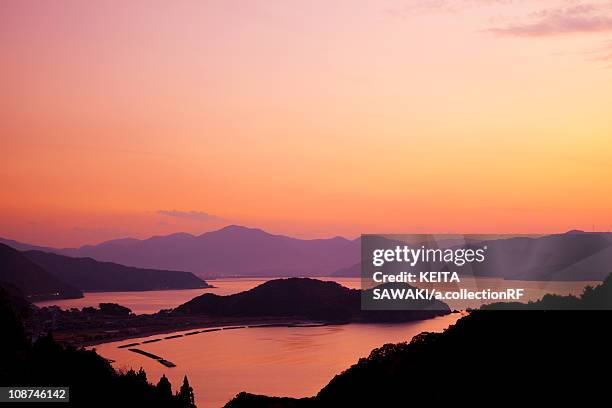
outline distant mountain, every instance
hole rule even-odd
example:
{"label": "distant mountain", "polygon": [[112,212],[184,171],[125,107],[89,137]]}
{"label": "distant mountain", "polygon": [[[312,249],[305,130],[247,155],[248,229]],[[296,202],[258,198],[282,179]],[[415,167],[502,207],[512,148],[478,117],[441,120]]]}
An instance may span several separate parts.
{"label": "distant mountain", "polygon": [[0,243],[8,246],[19,251],[38,250],[48,252],[56,252],[61,250],[59,249],[48,247],[33,245],[25,243],[20,242],[13,240],[0,237]]}
{"label": "distant mountain", "polygon": [[[432,262],[426,265],[418,264],[431,270],[453,270],[461,274],[519,280],[558,281],[602,280],[612,272],[612,233],[600,232],[585,232],[573,230],[563,234],[556,234],[537,237],[513,237],[477,242],[469,241],[464,245],[451,244],[450,249],[465,248],[475,249],[487,246],[485,262],[467,264],[461,267]],[[361,266],[359,262],[351,266],[341,268],[331,273],[331,276],[344,277],[361,277]],[[399,263],[385,265],[383,269],[388,273],[397,273],[406,269],[406,265]],[[395,242],[381,240],[381,248],[395,248]],[[437,240],[434,244],[443,247]]]}
{"label": "distant mountain", "polygon": [[307,240],[271,234],[262,230],[237,226],[229,226],[222,229],[197,236],[185,233],[181,233],[164,236],[156,236],[145,240],[129,239],[114,240],[95,245],[84,246],[79,248],[56,250],[52,252],[75,257],[89,257],[101,261],[108,261],[136,267],[187,271],[210,276],[308,276],[328,274],[342,267],[356,263],[359,259],[360,246],[358,241],[352,241],[341,237]]}
{"label": "distant mountain", "polygon": [[330,276],[335,277],[360,277],[361,275],[361,263],[357,263],[348,267],[341,268],[331,273]]}
{"label": "distant mountain", "polygon": [[176,308],[173,313],[178,314],[232,317],[290,317],[326,321],[395,322],[425,319],[450,313],[448,306],[441,302],[435,301],[415,302],[415,310],[361,311],[361,294],[359,290],[346,288],[335,282],[304,278],[288,278],[268,281],[250,290],[227,296],[221,296],[209,293],[199,296]]}
{"label": "distant mountain", "polygon": [[31,261],[20,252],[4,244],[0,244],[0,282],[4,282],[14,286],[32,301],[38,300],[53,299],[78,298],[83,297],[82,292],[72,285],[65,282]]}
{"label": "distant mountain", "polygon": [[479,276],[493,276],[517,280],[560,281],[603,280],[612,272],[612,233],[592,233],[576,231],[571,231],[564,234],[557,234],[534,238],[519,237],[492,241],[483,241],[480,246],[486,245],[488,249],[485,262],[458,269],[460,273],[464,270]]}
{"label": "distant mountain", "polygon": [[39,251],[26,251],[22,253],[31,261],[62,280],[71,284],[84,291],[135,291],[206,288],[211,286],[205,281],[189,272],[135,268],[109,262],[100,262],[90,258],[76,258]]}
{"label": "distant mountain", "polygon": [[[143,240],[128,238],[108,241],[97,245],[89,245],[78,248],[60,249],[45,248],[43,252],[52,252],[73,257],[89,257],[99,261],[106,261],[141,268],[186,271],[208,276],[360,276],[360,239],[350,240],[339,237],[324,239],[307,240],[271,234],[262,230],[237,226],[230,226],[197,236],[185,233],[151,237]],[[519,237],[492,239],[487,241],[468,240],[463,246],[474,247],[488,246],[486,262],[451,269],[468,275],[491,276],[509,279],[532,280],[601,280],[612,271],[612,234],[603,232],[585,232],[573,230],[566,233],[535,237]],[[447,248],[458,248],[458,240],[436,240],[436,246]],[[430,270],[449,270],[449,266],[430,264]],[[31,245],[16,242],[17,248],[32,249]],[[381,248],[388,247],[385,243],[396,242],[389,239],[381,239]],[[393,272],[393,267],[404,266],[385,264],[386,272]]]}

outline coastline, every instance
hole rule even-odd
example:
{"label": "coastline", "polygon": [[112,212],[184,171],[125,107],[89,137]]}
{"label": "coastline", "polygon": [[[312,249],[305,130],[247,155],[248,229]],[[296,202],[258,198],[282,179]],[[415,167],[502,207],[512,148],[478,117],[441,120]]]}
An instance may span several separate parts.
{"label": "coastline", "polygon": [[205,319],[180,327],[164,328],[157,328],[145,329],[137,333],[114,336],[110,336],[106,338],[79,342],[68,342],[59,335],[55,336],[57,341],[66,344],[79,348],[83,347],[88,348],[98,345],[119,342],[132,339],[143,338],[165,334],[172,334],[184,332],[188,332],[199,329],[205,329],[221,327],[241,326],[252,327],[263,327],[278,326],[289,327],[297,325],[315,325],[319,326],[326,325],[338,325],[354,323],[354,322],[333,323],[316,321],[285,318],[272,318],[230,319],[217,320]]}
{"label": "coastline", "polygon": [[[96,345],[120,342],[132,339],[144,338],[166,334],[172,334],[202,329],[218,328],[227,330],[229,327],[242,326],[246,328],[269,327],[291,327],[334,326],[350,324],[367,324],[371,325],[386,324],[390,322],[368,322],[357,320],[340,322],[322,321],[294,318],[270,317],[236,318],[218,319],[203,317],[200,320],[187,322],[180,326],[168,327],[154,327],[144,328],[138,332],[114,334],[116,333],[106,333],[107,337],[83,341],[70,341],[74,336],[75,332],[67,333],[58,332],[54,336],[58,342],[78,348],[89,348]],[[438,316],[404,321],[394,323],[401,324],[424,321],[451,314],[459,313],[462,317],[470,313],[462,310],[463,311],[451,311],[446,314]],[[64,338],[63,334],[69,335]]]}

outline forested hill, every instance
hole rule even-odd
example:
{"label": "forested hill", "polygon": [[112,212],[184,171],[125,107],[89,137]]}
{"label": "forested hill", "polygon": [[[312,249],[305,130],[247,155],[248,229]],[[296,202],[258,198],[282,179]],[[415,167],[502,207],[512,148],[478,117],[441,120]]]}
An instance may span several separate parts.
{"label": "forested hill", "polygon": [[250,290],[227,296],[221,296],[209,293],[201,295],[174,309],[174,314],[247,317],[292,317],[315,320],[339,322],[399,322],[425,319],[450,313],[448,306],[438,301],[414,301],[412,310],[376,311],[361,311],[361,292],[356,289],[349,289],[335,282],[306,278],[289,278],[268,281]]}
{"label": "forested hill", "polygon": [[575,307],[585,309],[609,309],[603,310],[546,311],[542,310],[478,310],[461,319],[443,333],[424,333],[414,338],[410,343],[388,344],[374,350],[365,358],[335,377],[315,397],[299,399],[268,397],[242,393],[227,404],[226,408],[257,407],[300,407],[425,406],[495,406],[501,404],[515,406],[534,405],[549,406],[574,402],[579,406],[599,406],[609,399],[609,377],[605,372],[612,363],[612,333],[609,329],[612,313],[612,278],[608,277],[603,284],[593,289],[587,289],[582,297],[556,297],[543,299],[539,306],[556,308],[563,301],[572,302]]}

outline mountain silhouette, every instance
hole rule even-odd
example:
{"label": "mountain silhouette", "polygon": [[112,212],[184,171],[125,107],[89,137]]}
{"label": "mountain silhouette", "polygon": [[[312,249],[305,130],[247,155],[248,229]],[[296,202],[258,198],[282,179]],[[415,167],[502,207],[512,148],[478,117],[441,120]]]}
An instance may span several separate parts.
{"label": "mountain silhouette", "polygon": [[20,252],[4,244],[0,244],[0,282],[4,282],[16,287],[26,296],[31,300],[61,299],[68,298],[76,298],[83,297],[82,292],[74,286],[62,280],[31,261]]}
{"label": "mountain silhouette", "polygon": [[523,310],[490,310],[497,308],[504,308],[503,304],[487,306],[487,310],[478,310],[460,319],[442,333],[422,333],[412,339],[410,343],[387,344],[373,350],[368,357],[359,359],[355,364],[336,376],[313,397],[304,398],[270,397],[242,392],[226,404],[226,408],[295,408],[429,406],[491,406],[500,405],[523,406],[526,401],[535,406],[553,406],[565,404],[584,406],[597,406],[608,399],[609,377],[605,371],[612,361],[612,334],[607,324],[612,314],[612,277],[608,278],[596,288],[587,288],[581,297],[563,296],[543,298],[538,304],[543,308],[554,308],[562,302],[572,302],[577,309],[608,309],[587,311],[529,310],[531,306],[525,305]]}
{"label": "mountain silhouette", "polygon": [[89,258],[76,258],[39,251],[27,251],[23,253],[28,259],[62,280],[84,291],[134,291],[205,288],[211,287],[208,283],[189,272],[148,269],[130,267],[110,262],[102,262]]}
{"label": "mountain silhouette", "polygon": [[8,246],[19,251],[36,250],[47,252],[56,252],[61,250],[59,249],[50,247],[34,245],[29,244],[13,240],[0,237],[0,243]]}
{"label": "mountain silhouette", "polygon": [[412,310],[361,310],[361,290],[347,288],[335,282],[306,278],[289,278],[268,281],[250,290],[231,295],[224,296],[208,293],[199,296],[175,308],[173,313],[179,315],[201,315],[231,317],[292,317],[305,319],[340,322],[356,321],[367,322],[387,322],[420,320],[450,313],[448,306],[438,301],[414,302]]}
{"label": "mountain silhouette", "polygon": [[[428,247],[437,245],[441,248],[448,244],[451,249],[464,248],[477,249],[487,246],[485,261],[481,263],[471,263],[459,266],[436,262],[425,264],[420,263],[416,266],[429,270],[449,270],[456,271],[460,274],[487,277],[495,277],[513,280],[560,281],[603,280],[611,272],[612,258],[612,233],[598,232],[594,233],[573,230],[563,234],[555,234],[536,237],[516,237],[485,240],[478,242],[467,240],[465,244],[449,243],[438,240],[423,243]],[[361,266],[359,262],[348,267],[341,268],[331,273],[331,276],[346,277],[361,277]],[[386,273],[398,273],[406,268],[406,264],[392,263],[383,267]],[[395,248],[396,242],[379,238],[380,248]]]}
{"label": "mountain silhouette", "polygon": [[493,276],[507,279],[549,281],[604,280],[611,271],[612,259],[612,233],[592,233],[576,231],[571,231],[567,233],[549,235],[535,238],[525,237],[519,237],[489,241],[483,241],[480,246],[486,245],[488,249],[485,262],[458,268],[458,272],[465,272],[472,273],[478,276]]}
{"label": "mountain silhouette", "polygon": [[[113,406],[124,407],[177,408],[195,408],[195,397],[186,377],[176,395],[172,393],[172,386],[164,375],[156,385],[152,384],[143,369],[136,371],[132,369],[115,371],[108,360],[97,354],[95,350],[77,349],[69,346],[65,347],[54,340],[50,333],[33,339],[23,323],[34,308],[14,286],[0,283],[0,326],[3,332],[0,341],[0,384],[18,388],[41,387],[69,387],[69,403],[50,403],[51,406],[105,408]],[[37,406],[37,403],[22,403],[13,406]]]}
{"label": "mountain silhouette", "polygon": [[[353,241],[340,237],[307,240],[271,234],[262,230],[233,225],[221,229],[196,236],[185,233],[157,236],[142,240],[130,238],[107,241],[97,245],[88,245],[76,248],[44,250],[73,257],[89,257],[99,261],[106,261],[134,267],[185,271],[214,276],[297,276],[323,275],[359,261],[360,241]],[[17,243],[24,249],[31,249],[25,244]]]}
{"label": "mountain silhouette", "polygon": [[[44,251],[75,257],[87,257],[97,260],[141,268],[183,271],[209,276],[360,276],[361,239],[349,240],[341,237],[307,240],[271,234],[262,230],[233,225],[197,236],[185,233],[157,236],[142,240],[130,238],[107,241],[97,245],[88,245],[77,248],[54,249],[39,247],[8,240],[17,248],[25,250],[40,248]],[[586,232],[574,230],[565,233],[534,237],[515,237],[476,241],[469,238],[460,246],[466,248],[488,247],[486,260],[482,263],[477,263],[451,268],[461,274],[524,280],[557,280],[561,281],[582,280],[602,280],[610,272],[608,267],[612,262],[612,234],[603,232]],[[445,241],[441,238],[434,242],[441,247],[458,248],[458,240]],[[447,266],[433,263],[427,266],[432,270],[446,270]],[[381,249],[396,241],[381,238]],[[393,273],[394,265],[386,265],[387,271]],[[406,265],[397,264],[398,272]],[[418,242],[411,246],[421,246]]]}

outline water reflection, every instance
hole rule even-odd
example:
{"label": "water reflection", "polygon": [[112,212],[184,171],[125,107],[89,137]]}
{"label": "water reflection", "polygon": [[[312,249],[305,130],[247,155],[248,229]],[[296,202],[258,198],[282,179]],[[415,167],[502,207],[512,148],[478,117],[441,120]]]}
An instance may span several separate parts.
{"label": "water reflection", "polygon": [[[144,367],[151,381],[157,381],[163,373],[175,384],[179,384],[186,373],[196,393],[197,401],[205,407],[221,407],[238,392],[245,391],[262,394],[300,397],[313,395],[334,376],[369,354],[372,349],[387,343],[408,341],[415,335],[425,331],[441,331],[460,318],[459,313],[426,321],[391,325],[359,324],[313,327],[279,327],[249,328],[205,333],[138,346],[148,352],[156,354],[177,364],[176,368],[166,368],[156,361],[116,347],[128,341],[99,345],[95,347],[104,357],[115,360],[115,368]],[[128,342],[144,340],[136,339]]]}

